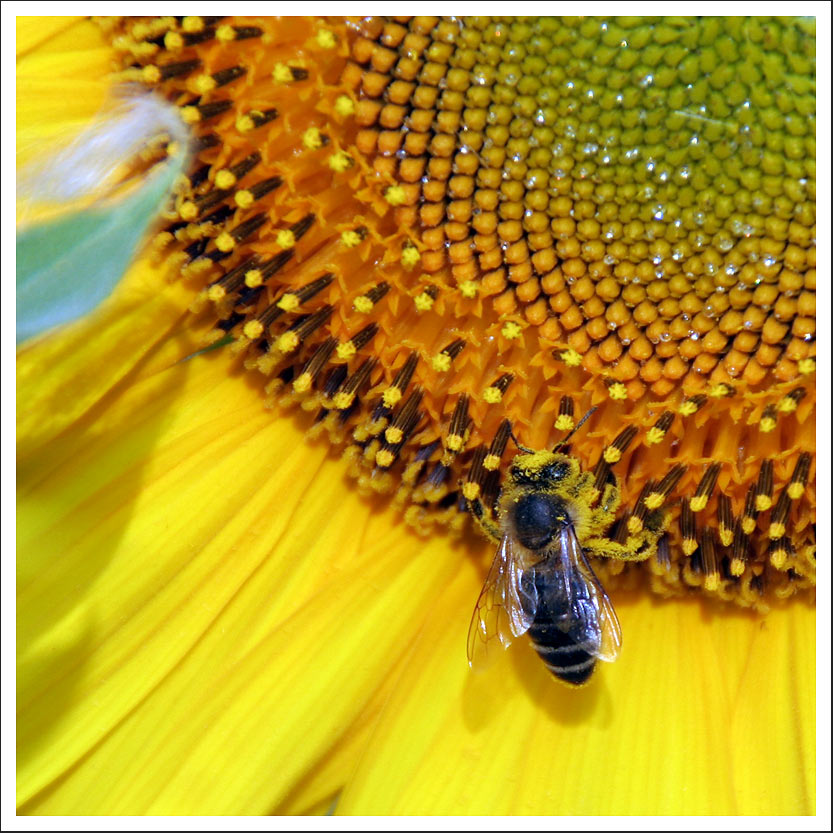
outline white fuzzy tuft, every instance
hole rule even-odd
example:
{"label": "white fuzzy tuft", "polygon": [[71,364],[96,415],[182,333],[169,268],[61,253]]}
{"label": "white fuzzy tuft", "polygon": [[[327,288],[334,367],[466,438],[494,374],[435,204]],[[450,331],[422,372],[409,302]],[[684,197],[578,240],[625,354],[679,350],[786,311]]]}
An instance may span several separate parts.
{"label": "white fuzzy tuft", "polygon": [[189,132],[179,115],[177,107],[135,85],[117,87],[112,100],[97,114],[92,124],[62,147],[28,164],[17,173],[17,199],[34,202],[66,203],[87,197],[105,196],[108,190],[118,183],[118,175],[153,140],[164,134],[184,148],[188,146]]}

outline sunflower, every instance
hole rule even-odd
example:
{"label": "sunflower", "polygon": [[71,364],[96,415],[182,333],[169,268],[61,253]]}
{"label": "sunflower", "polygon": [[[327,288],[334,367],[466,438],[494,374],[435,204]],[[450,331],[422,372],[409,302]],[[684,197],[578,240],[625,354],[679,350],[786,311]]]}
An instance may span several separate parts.
{"label": "sunflower", "polygon": [[[805,464],[812,438],[811,242],[806,172],[767,170],[773,219],[748,235],[759,247],[721,246],[711,215],[733,222],[732,179],[720,166],[699,211],[654,185],[672,229],[705,213],[702,250],[667,247],[640,215],[596,221],[589,190],[581,199],[536,187],[551,119],[589,145],[586,113],[562,113],[537,49],[570,49],[585,61],[599,23],[563,21],[582,41],[565,40],[565,30],[474,21],[458,30],[441,21],[249,21],[163,18],[151,21],[29,21],[18,30],[19,134],[61,114],[83,121],[97,61],[110,69],[114,43],[122,76],[161,86],[200,132],[199,163],[179,187],[164,229],[113,295],[90,316],[23,348],[18,355],[18,812],[29,814],[236,814],[336,812],[355,814],[805,814],[814,812],[814,612],[809,604],[813,483]],[[466,531],[455,483],[488,496],[492,481],[483,465],[507,417],[539,447],[559,436],[573,414],[571,389],[600,408],[575,452],[587,464],[612,447],[630,468],[626,496],[643,521],[651,494],[671,495],[667,471],[651,466],[683,441],[692,470],[671,477],[684,502],[670,504],[673,569],[606,569],[628,645],[625,657],[580,692],[558,686],[531,652],[516,646],[481,676],[468,670],[461,644],[490,549]],[[596,63],[625,38],[653,70],[651,87],[675,90],[662,45],[686,46],[685,21],[619,22],[603,28]],[[773,43],[796,52],[788,74],[796,94],[784,157],[797,153],[805,98],[802,28],[772,24],[744,32],[762,51],[762,75],[784,71]],[[760,260],[765,273],[756,311],[785,301],[775,320],[755,312],[752,346],[733,328],[732,305],[755,293],[730,280]],[[709,61],[722,90],[738,80],[719,73],[720,58],[731,64],[733,33],[707,21],[699,64],[676,63],[689,75]],[[759,449],[726,477],[713,468],[721,442]],[[263,84],[227,61],[238,46],[279,88],[272,111]],[[784,496],[783,530],[744,524]],[[643,332],[685,314],[699,324],[654,342]],[[607,268],[658,257],[669,273],[647,286],[637,267]],[[630,450],[618,430],[622,412],[651,439]],[[469,141],[490,140],[483,153],[461,153],[452,140],[463,119]],[[253,164],[252,133],[285,119]],[[706,594],[770,609],[766,616],[701,600]],[[198,348],[227,332],[234,345],[192,357]],[[525,408],[551,380],[555,405]],[[417,129],[436,100],[439,131]],[[464,77],[482,77],[494,100],[466,87]],[[308,441],[311,419],[335,444]],[[592,181],[598,147],[579,161]],[[769,467],[760,463],[763,440],[777,450]],[[760,104],[774,123],[783,101]],[[469,158],[488,158],[487,170],[468,169]],[[670,406],[648,409],[650,395]]]}

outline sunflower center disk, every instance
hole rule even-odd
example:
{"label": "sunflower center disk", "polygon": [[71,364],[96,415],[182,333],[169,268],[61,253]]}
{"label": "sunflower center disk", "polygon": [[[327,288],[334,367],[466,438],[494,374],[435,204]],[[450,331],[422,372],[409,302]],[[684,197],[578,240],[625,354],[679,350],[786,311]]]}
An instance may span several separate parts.
{"label": "sunflower center disk", "polygon": [[555,445],[593,404],[598,409],[572,441],[572,453],[602,481],[609,467],[619,475],[628,512],[618,535],[637,535],[647,513],[664,506],[674,513],[669,547],[643,566],[609,563],[599,571],[667,593],[691,587],[749,606],[814,588],[815,158],[815,35],[812,21],[757,18],[361,19],[185,18],[102,20],[122,56],[121,75],[157,88],[178,104],[196,134],[194,165],[154,243],[159,259],[195,286],[194,314],[209,343],[229,335],[236,360],[263,377],[267,404],[309,410],[315,431],[344,446],[361,489],[392,493],[411,523],[425,533],[437,522],[461,530],[467,519],[466,498],[496,496],[511,428],[521,443],[538,449]]}

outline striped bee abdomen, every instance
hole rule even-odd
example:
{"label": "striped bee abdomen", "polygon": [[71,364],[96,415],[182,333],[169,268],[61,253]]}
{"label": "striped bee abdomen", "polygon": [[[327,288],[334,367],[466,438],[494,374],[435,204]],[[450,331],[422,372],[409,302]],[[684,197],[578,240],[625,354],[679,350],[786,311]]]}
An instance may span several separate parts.
{"label": "striped bee abdomen", "polygon": [[595,667],[596,659],[593,652],[598,646],[593,634],[586,629],[587,621],[575,617],[573,612],[578,604],[584,617],[589,616],[593,619],[593,609],[589,599],[579,597],[580,587],[572,582],[573,608],[565,597],[563,576],[560,571],[534,569],[532,573],[538,597],[538,603],[534,620],[528,631],[535,649],[550,671],[560,680],[575,685],[581,685],[589,680]]}

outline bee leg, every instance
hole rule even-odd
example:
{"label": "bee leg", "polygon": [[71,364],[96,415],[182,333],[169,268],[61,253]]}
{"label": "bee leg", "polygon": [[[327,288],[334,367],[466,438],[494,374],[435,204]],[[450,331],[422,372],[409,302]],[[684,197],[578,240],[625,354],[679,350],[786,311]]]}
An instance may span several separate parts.
{"label": "bee leg", "polygon": [[655,509],[641,515],[631,515],[620,527],[620,533],[616,539],[597,537],[587,540],[583,546],[594,555],[628,561],[644,561],[657,555],[659,544],[664,537],[670,522],[670,512],[664,509]]}
{"label": "bee leg", "polygon": [[479,497],[475,497],[468,500],[470,510],[484,534],[496,543],[500,543],[502,536],[499,528],[496,522]]}

